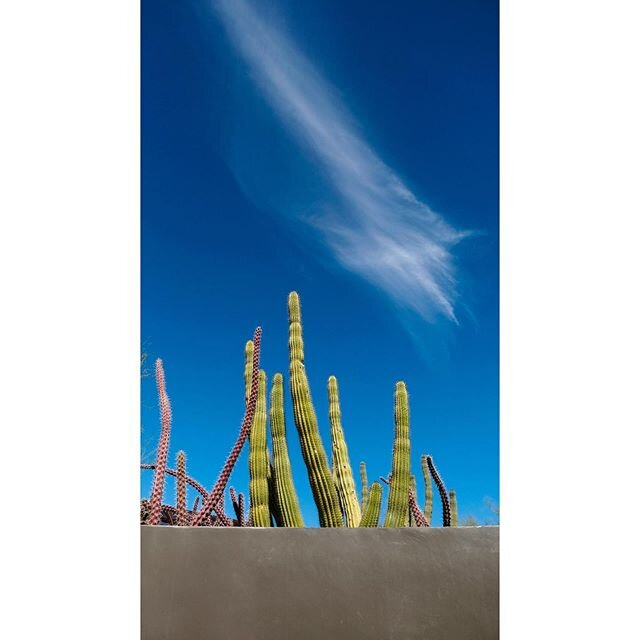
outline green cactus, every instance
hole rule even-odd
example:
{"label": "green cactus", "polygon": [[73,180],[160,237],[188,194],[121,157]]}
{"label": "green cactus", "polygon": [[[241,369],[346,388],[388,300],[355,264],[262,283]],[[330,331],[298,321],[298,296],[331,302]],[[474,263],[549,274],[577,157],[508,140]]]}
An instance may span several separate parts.
{"label": "green cactus", "polygon": [[367,475],[366,466],[363,460],[360,464],[360,472],[362,495],[362,504],[361,508],[362,514],[366,509],[366,507],[369,495],[369,491]]}
{"label": "green cactus", "polygon": [[408,510],[408,505],[410,466],[409,412],[408,399],[405,383],[401,381],[396,384],[395,395],[395,435],[393,451],[392,470],[390,481],[390,488],[387,511],[383,527],[403,527]]}
{"label": "green cactus", "polygon": [[373,482],[370,488],[368,496],[367,505],[363,513],[359,526],[360,528],[371,527],[378,527],[382,496],[382,488],[379,482]]}
{"label": "green cactus", "polygon": [[451,514],[451,527],[458,527],[458,518],[457,503],[456,494],[454,489],[450,489],[449,493]]}
{"label": "green cactus", "polygon": [[303,458],[307,468],[311,488],[318,512],[321,527],[343,527],[343,520],[339,500],[320,435],[304,364],[304,353],[299,298],[297,292],[291,292],[288,299],[289,323],[290,380],[295,422],[299,435]]}
{"label": "green cactus", "polygon": [[433,492],[431,476],[429,470],[427,460],[427,455],[423,454],[421,457],[422,470],[425,484],[425,501],[424,514],[429,524],[431,524],[433,508]]}
{"label": "green cactus", "polygon": [[266,441],[266,374],[262,369],[259,373],[258,392],[255,414],[249,438],[250,451],[249,456],[250,478],[250,510],[254,527],[270,527],[271,523],[269,503],[269,487],[268,483],[269,463]]}
{"label": "green cactus", "polygon": [[270,411],[270,421],[273,450],[273,474],[274,486],[282,521],[284,527],[304,527],[298,499],[294,486],[286,437],[283,383],[283,375],[277,372],[273,378],[271,394]]}
{"label": "green cactus", "polygon": [[339,500],[346,520],[346,527],[358,527],[361,517],[361,512],[350,462],[342,425],[337,380],[334,376],[330,376],[328,380],[329,410],[332,444],[332,454],[334,481],[337,487]]}
{"label": "green cactus", "polygon": [[254,350],[254,344],[252,340],[246,341],[245,350],[245,367],[244,372],[245,394],[245,406],[247,406],[249,399],[251,388],[252,370],[252,366]]}

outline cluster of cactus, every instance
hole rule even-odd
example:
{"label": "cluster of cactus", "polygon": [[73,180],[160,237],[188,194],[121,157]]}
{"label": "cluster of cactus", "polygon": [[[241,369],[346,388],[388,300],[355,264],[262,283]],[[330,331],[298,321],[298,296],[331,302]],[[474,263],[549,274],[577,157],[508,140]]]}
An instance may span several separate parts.
{"label": "cluster of cactus", "polygon": [[[167,466],[172,416],[162,360],[156,361],[156,377],[160,407],[161,431],[155,464],[142,464],[141,468],[155,471],[150,499],[141,501],[141,523],[148,525],[204,526],[305,527],[294,485],[286,435],[283,375],[275,372],[272,380],[269,407],[267,412],[267,375],[260,367],[261,328],[257,328],[253,339],[246,342],[244,378],[245,385],[244,414],[239,435],[212,489],[208,490],[186,473],[186,454],[182,450],[177,454],[175,471]],[[333,375],[328,378],[329,417],[331,433],[331,466],[322,442],[305,367],[300,302],[297,292],[291,292],[288,300],[289,322],[289,372],[294,421],[321,527],[379,527],[383,490],[381,482],[368,483],[365,462],[360,463],[361,499],[358,498],[343,426],[337,380]],[[380,478],[390,488],[383,527],[427,527],[432,525],[433,501],[432,478],[438,489],[442,504],[443,527],[458,526],[455,490],[447,491],[430,455],[421,455],[425,487],[425,505],[422,511],[417,502],[416,480],[410,469],[409,399],[405,382],[398,381],[395,388],[395,428],[390,478]],[[228,517],[224,510],[224,495],[232,471],[246,440],[249,440],[249,506],[245,512],[245,495],[228,488],[235,517]],[[166,474],[176,477],[176,506],[162,504]],[[200,494],[189,511],[186,500],[187,484]],[[272,454],[267,446],[267,432],[271,431]]]}

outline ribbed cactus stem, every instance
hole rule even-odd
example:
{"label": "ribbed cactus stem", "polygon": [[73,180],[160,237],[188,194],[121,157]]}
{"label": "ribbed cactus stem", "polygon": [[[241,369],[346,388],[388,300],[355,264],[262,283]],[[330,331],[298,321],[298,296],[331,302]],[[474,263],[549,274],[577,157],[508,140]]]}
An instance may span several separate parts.
{"label": "ribbed cactus stem", "polygon": [[[410,504],[410,500],[408,500],[407,509],[407,515],[405,521],[405,526],[418,526],[413,515]],[[410,474],[409,493],[409,498],[413,491],[414,499],[417,494],[416,481],[414,474]]]}
{"label": "ribbed cactus stem", "polygon": [[365,462],[363,460],[360,464],[361,496],[362,494],[361,509],[363,514],[365,511],[368,499],[369,494],[369,490],[367,474]]}
{"label": "ribbed cactus stem", "polygon": [[429,470],[438,489],[441,498],[442,506],[443,527],[447,527],[451,526],[451,512],[448,494],[444,484],[433,462],[432,456],[428,455],[427,458],[427,462]]}
{"label": "ribbed cactus stem", "polygon": [[454,489],[449,490],[449,496],[451,515],[451,527],[458,527],[458,515],[456,494]]}
{"label": "ribbed cactus stem", "polygon": [[178,526],[187,526],[188,522],[187,516],[186,497],[186,456],[184,451],[179,451],[177,455],[176,465],[177,473],[176,492],[177,522]]}
{"label": "ribbed cactus stem", "polygon": [[200,496],[196,496],[194,503],[191,510],[193,512],[191,513],[195,513],[197,511],[200,499]]}
{"label": "ribbed cactus stem", "polygon": [[422,470],[424,478],[425,488],[425,501],[424,514],[429,524],[431,524],[433,507],[433,493],[431,477],[428,466],[427,458],[427,454],[422,454],[421,458]]}
{"label": "ribbed cactus stem", "polygon": [[270,402],[270,422],[273,450],[273,480],[279,508],[282,519],[282,527],[304,527],[303,521],[293,480],[286,436],[284,401],[283,378],[282,373],[276,373],[273,378]]}
{"label": "ribbed cactus stem", "polygon": [[299,298],[297,292],[291,292],[288,299],[289,323],[290,378],[295,422],[299,436],[303,458],[307,469],[313,496],[318,512],[321,527],[343,527],[343,520],[339,500],[320,435],[304,364],[304,351]]}
{"label": "ribbed cactus stem", "polygon": [[246,342],[245,349],[245,366],[244,373],[245,395],[245,408],[248,403],[250,395],[252,378],[253,357],[254,351],[254,342],[250,340]]}
{"label": "ribbed cactus stem", "polygon": [[203,507],[194,522],[194,526],[200,526],[206,516],[218,502],[224,493],[225,488],[234,466],[240,454],[243,445],[249,434],[255,411],[258,392],[258,379],[261,333],[262,328],[258,327],[255,332],[253,341],[254,345],[252,373],[251,393],[245,411],[238,438],[232,449],[212,490],[204,501]]}
{"label": "ribbed cactus stem", "polygon": [[269,503],[269,488],[268,484],[269,464],[266,442],[266,422],[267,418],[266,409],[266,375],[264,371],[260,371],[258,385],[258,395],[254,418],[249,439],[250,443],[249,465],[250,471],[250,509],[255,527],[270,527],[271,523]]}
{"label": "ribbed cactus stem", "polygon": [[363,513],[359,526],[360,528],[369,527],[377,527],[379,519],[382,497],[382,488],[379,482],[373,482],[370,488],[366,507]]}
{"label": "ribbed cactus stem", "polygon": [[390,481],[390,488],[387,512],[384,524],[385,527],[403,527],[408,507],[408,501],[410,466],[409,412],[407,391],[404,382],[400,381],[396,384],[395,395],[395,435],[393,451],[392,470]]}
{"label": "ribbed cactus stem", "polygon": [[165,472],[168,456],[172,416],[169,398],[166,392],[165,376],[162,361],[159,357],[156,361],[155,371],[159,400],[161,424],[161,433],[157,449],[156,466],[150,501],[150,511],[147,523],[150,525],[156,525],[160,522],[165,480]]}
{"label": "ribbed cactus stem", "polygon": [[417,505],[415,490],[412,488],[409,492],[409,508],[411,512],[412,518],[415,523],[415,527],[425,527],[429,526],[429,525],[424,515]]}
{"label": "ribbed cactus stem", "polygon": [[238,511],[237,515],[238,519],[238,526],[243,527],[245,526],[244,496],[241,492],[238,496]]}
{"label": "ribbed cactus stem", "polygon": [[333,475],[343,513],[344,513],[347,527],[358,527],[361,519],[361,511],[356,490],[341,418],[341,412],[337,380],[334,376],[330,376],[328,381],[329,410],[332,444]]}
{"label": "ribbed cactus stem", "polygon": [[[198,491],[205,499],[208,494],[207,490],[198,482],[192,478],[187,475],[185,479],[187,484],[188,484]],[[152,464],[141,464],[140,469],[155,470],[157,465]],[[165,470],[165,474],[171,475],[177,478],[177,471],[173,469],[167,468]],[[223,521],[227,519],[225,514],[221,512],[216,511],[217,516]],[[214,511],[218,509],[217,505],[214,510]]]}

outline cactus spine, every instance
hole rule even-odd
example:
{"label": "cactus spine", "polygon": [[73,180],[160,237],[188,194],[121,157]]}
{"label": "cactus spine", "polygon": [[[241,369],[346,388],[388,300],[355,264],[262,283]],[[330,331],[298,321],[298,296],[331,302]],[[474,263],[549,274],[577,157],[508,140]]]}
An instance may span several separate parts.
{"label": "cactus spine", "polygon": [[271,527],[271,521],[270,516],[268,483],[269,463],[266,442],[266,374],[262,369],[259,373],[257,405],[249,438],[250,450],[249,458],[250,476],[250,509],[255,527]]}
{"label": "cactus spine", "polygon": [[361,519],[361,512],[350,462],[342,425],[337,380],[334,376],[330,376],[328,380],[329,410],[332,444],[332,455],[334,480],[337,487],[339,500],[346,520],[346,527],[358,527]]}
{"label": "cactus spine", "polygon": [[361,484],[362,500],[362,504],[361,508],[363,514],[366,509],[366,507],[369,495],[369,490],[367,474],[365,462],[361,461],[360,464],[360,474]]}
{"label": "cactus spine", "polygon": [[187,526],[186,489],[186,456],[184,451],[179,451],[177,455],[176,467],[177,469],[176,496],[177,518],[177,522],[178,526]]}
{"label": "cactus spine", "polygon": [[379,482],[373,482],[370,488],[366,507],[363,513],[359,527],[363,528],[368,527],[377,527],[379,519],[382,496],[382,488]]}
{"label": "cactus spine", "polygon": [[423,454],[421,457],[422,469],[425,485],[425,501],[424,514],[429,524],[431,524],[433,507],[433,494],[432,483],[427,461],[427,455]]}
{"label": "cactus spine", "polygon": [[169,398],[166,392],[165,376],[162,361],[159,357],[156,361],[156,380],[159,399],[161,423],[161,433],[157,451],[156,466],[150,501],[148,523],[150,525],[157,525],[160,521],[162,513],[162,500],[164,491],[165,473],[169,447],[172,415]]}
{"label": "cactus spine", "polygon": [[319,432],[304,364],[304,354],[299,297],[296,292],[291,292],[288,301],[289,323],[290,379],[295,421],[298,430],[303,458],[305,462],[313,495],[318,510],[320,527],[343,527],[343,520],[337,493]]}
{"label": "cactus spine", "polygon": [[390,490],[387,511],[384,524],[385,527],[403,527],[408,509],[408,501],[410,465],[409,414],[407,393],[405,383],[401,381],[396,384],[395,395],[395,437],[393,450],[392,471],[390,481]]}
{"label": "cactus spine", "polygon": [[443,527],[447,527],[451,526],[451,512],[449,500],[445,486],[433,462],[432,456],[428,455],[427,458],[427,462],[429,470],[438,489],[441,498],[442,506],[442,511]]}
{"label": "cactus spine", "polygon": [[273,450],[273,475],[276,494],[284,527],[304,527],[298,499],[293,482],[292,473],[286,438],[283,381],[282,373],[276,373],[273,378],[271,394],[270,411],[270,420]]}
{"label": "cactus spine", "polygon": [[458,519],[457,502],[455,490],[451,489],[449,492],[449,497],[451,513],[451,527],[458,527]]}

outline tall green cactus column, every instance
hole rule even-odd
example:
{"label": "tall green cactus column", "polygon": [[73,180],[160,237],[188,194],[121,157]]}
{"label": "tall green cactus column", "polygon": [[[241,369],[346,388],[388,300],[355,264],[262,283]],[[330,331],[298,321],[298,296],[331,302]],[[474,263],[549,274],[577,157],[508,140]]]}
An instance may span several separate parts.
{"label": "tall green cactus column", "polygon": [[268,484],[269,462],[266,443],[267,438],[266,429],[266,374],[262,369],[259,373],[258,392],[255,414],[249,438],[250,448],[249,456],[250,478],[250,510],[254,527],[270,527],[271,523],[269,503],[269,489]]}
{"label": "tall green cactus column", "polygon": [[395,435],[393,453],[392,469],[388,504],[384,527],[403,527],[405,523],[405,518],[407,514],[410,476],[410,453],[408,397],[405,383],[401,381],[396,384],[395,395]]}
{"label": "tall green cactus column", "polygon": [[299,435],[303,458],[306,465],[314,499],[317,507],[321,527],[343,527],[343,521],[338,497],[318,428],[317,419],[313,405],[309,386],[304,365],[304,354],[299,297],[296,292],[291,292],[288,299],[289,323],[290,380],[295,422]]}
{"label": "tall green cactus column", "polygon": [[305,527],[301,513],[298,500],[293,481],[286,436],[283,383],[283,375],[277,372],[273,378],[271,394],[270,413],[270,420],[273,449],[273,477],[279,506],[284,527]]}
{"label": "tall green cactus column", "polygon": [[361,460],[360,465],[360,475],[361,481],[362,499],[362,503],[361,510],[364,515],[368,500],[369,494],[369,490],[367,474],[365,462]]}
{"label": "tall green cactus column", "polygon": [[454,489],[450,489],[449,494],[450,505],[451,513],[451,527],[458,527],[458,518],[457,501],[456,494]]}
{"label": "tall green cactus column", "polygon": [[427,521],[431,526],[433,507],[433,491],[431,477],[428,466],[427,458],[427,454],[422,454],[421,458],[423,477],[424,475],[425,491],[425,499],[424,514]]}
{"label": "tall green cactus column", "polygon": [[382,488],[379,482],[374,482],[371,486],[366,508],[364,510],[359,527],[363,528],[372,527],[377,527],[378,525],[381,504],[382,496]]}
{"label": "tall green cactus column", "polygon": [[333,470],[334,477],[342,510],[345,515],[347,527],[358,527],[361,519],[361,512],[350,462],[342,425],[337,380],[334,376],[330,376],[328,380],[329,412],[331,429]]}

